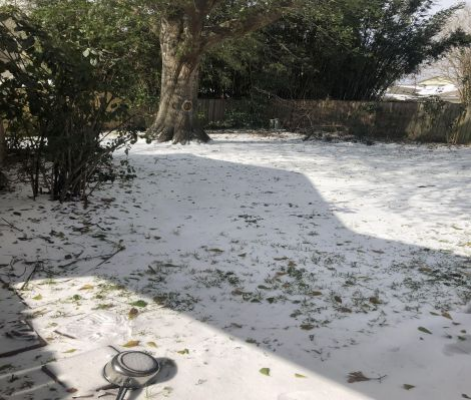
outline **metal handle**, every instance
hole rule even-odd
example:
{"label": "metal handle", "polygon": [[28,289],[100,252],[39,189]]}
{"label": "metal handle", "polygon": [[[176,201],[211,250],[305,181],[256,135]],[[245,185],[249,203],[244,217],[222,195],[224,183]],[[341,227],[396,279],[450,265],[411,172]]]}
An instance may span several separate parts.
{"label": "metal handle", "polygon": [[128,388],[124,387],[120,387],[117,395],[116,400],[123,400],[128,390]]}

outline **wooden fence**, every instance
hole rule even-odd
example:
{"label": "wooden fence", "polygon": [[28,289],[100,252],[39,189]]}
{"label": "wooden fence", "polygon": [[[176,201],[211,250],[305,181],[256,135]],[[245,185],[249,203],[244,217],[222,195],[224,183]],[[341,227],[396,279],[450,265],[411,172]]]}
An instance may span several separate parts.
{"label": "wooden fence", "polygon": [[214,123],[224,121],[226,116],[226,112],[235,106],[239,101],[235,100],[217,99],[198,99],[198,111],[202,118],[205,123]]}
{"label": "wooden fence", "polygon": [[[343,133],[389,140],[408,140],[432,142],[463,143],[471,143],[471,109],[466,110],[462,105],[433,100],[421,102],[371,102],[316,100],[272,100],[261,116],[265,120],[268,127],[268,119],[279,118],[281,126],[289,130],[310,132],[321,131],[335,131]],[[243,108],[244,101],[235,100],[201,99],[199,103],[199,113],[206,124],[224,121],[229,112]]]}

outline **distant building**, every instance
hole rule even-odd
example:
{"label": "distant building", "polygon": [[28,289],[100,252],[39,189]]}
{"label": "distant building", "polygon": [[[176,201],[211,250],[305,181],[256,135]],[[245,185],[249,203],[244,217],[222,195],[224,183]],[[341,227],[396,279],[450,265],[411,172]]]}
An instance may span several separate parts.
{"label": "distant building", "polygon": [[388,89],[384,97],[385,100],[397,100],[401,101],[410,100],[414,100],[418,101],[427,97],[436,96],[442,99],[442,100],[456,103],[460,102],[459,92],[457,87],[450,79],[439,76],[434,76],[414,83],[404,84],[397,84]]}

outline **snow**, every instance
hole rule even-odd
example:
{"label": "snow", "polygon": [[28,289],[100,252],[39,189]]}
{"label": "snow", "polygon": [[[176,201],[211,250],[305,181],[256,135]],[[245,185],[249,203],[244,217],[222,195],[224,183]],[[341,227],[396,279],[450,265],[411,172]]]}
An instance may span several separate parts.
{"label": "snow", "polygon": [[[71,398],[75,396],[38,373],[28,375],[32,388],[21,388],[26,378],[8,383],[8,377],[52,360],[64,360],[109,344],[124,349],[127,343],[175,363],[175,376],[143,390],[133,398],[282,400],[367,399],[449,399],[470,395],[471,315],[466,306],[471,300],[471,202],[471,148],[461,147],[385,144],[366,146],[359,143],[303,142],[299,135],[283,133],[272,135],[231,133],[214,135],[210,145],[135,144],[128,156],[137,178],[105,185],[93,195],[89,209],[73,203],[60,205],[41,198],[34,202],[28,198],[27,187],[0,196],[0,260],[12,259],[14,277],[9,266],[0,267],[0,277],[20,289],[37,262],[36,270],[25,289],[18,291],[29,306],[32,325],[48,343],[47,347],[0,360],[0,365],[12,365],[0,373],[0,396],[13,393],[18,398]],[[111,336],[109,323],[103,333],[90,334],[90,324],[83,329],[87,334],[80,338],[81,321],[92,321],[104,315],[119,322]],[[348,374],[359,371],[372,380],[348,383]],[[127,160],[124,153],[116,155],[116,161]],[[79,394],[91,388],[79,387]]]}
{"label": "snow", "polygon": [[458,89],[454,84],[450,83],[451,84],[439,85],[419,85],[419,89],[417,93],[420,96],[431,96],[443,94],[448,93],[456,92]]}

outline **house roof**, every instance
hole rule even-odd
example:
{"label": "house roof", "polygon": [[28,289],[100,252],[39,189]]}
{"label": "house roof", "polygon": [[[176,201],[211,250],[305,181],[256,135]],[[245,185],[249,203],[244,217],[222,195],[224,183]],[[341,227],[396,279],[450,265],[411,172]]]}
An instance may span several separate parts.
{"label": "house roof", "polygon": [[434,76],[422,80],[418,82],[418,85],[430,86],[445,85],[450,85],[454,84],[450,79],[442,76]]}

